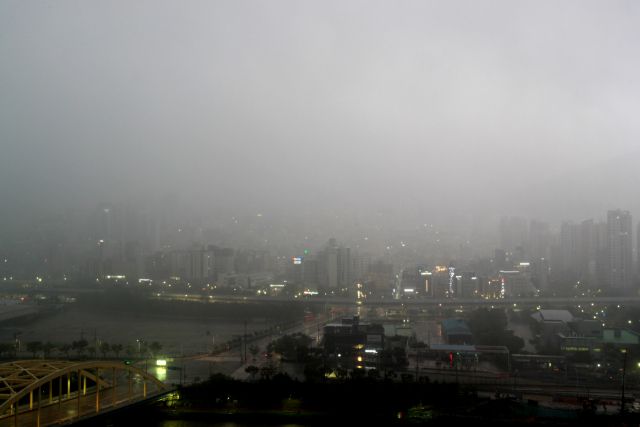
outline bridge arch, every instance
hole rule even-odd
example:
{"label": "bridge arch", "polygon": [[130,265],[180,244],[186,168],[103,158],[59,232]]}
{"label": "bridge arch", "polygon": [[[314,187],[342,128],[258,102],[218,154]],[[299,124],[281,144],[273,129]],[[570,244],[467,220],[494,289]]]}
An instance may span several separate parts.
{"label": "bridge arch", "polygon": [[[27,360],[6,363],[0,365],[0,416],[4,415],[9,409],[15,417],[15,425],[18,425],[19,409],[18,405],[21,399],[30,396],[30,406],[28,412],[33,411],[33,392],[37,390],[37,412],[37,425],[40,425],[40,415],[42,394],[40,390],[44,385],[49,385],[49,405],[53,404],[51,387],[54,380],[58,380],[58,422],[61,422],[62,394],[62,378],[67,375],[67,402],[71,400],[77,400],[77,417],[82,416],[81,409],[81,379],[85,377],[85,396],[86,394],[86,377],[96,383],[96,412],[100,410],[99,398],[100,388],[111,388],[113,393],[113,406],[116,406],[116,371],[122,370],[129,371],[129,401],[132,401],[132,374],[140,375],[143,379],[144,386],[143,395],[147,394],[147,380],[157,386],[157,391],[169,389],[167,385],[148,373],[132,366],[120,363],[99,361],[80,362],[36,360]],[[77,387],[76,397],[74,399],[70,389],[71,373],[76,373]],[[100,371],[111,371],[113,376],[111,383],[99,378]]]}

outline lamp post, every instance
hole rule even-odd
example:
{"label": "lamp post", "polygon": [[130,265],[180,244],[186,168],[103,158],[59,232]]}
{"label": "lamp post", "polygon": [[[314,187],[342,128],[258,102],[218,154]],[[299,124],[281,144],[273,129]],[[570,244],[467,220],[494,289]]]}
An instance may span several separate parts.
{"label": "lamp post", "polygon": [[244,323],[244,327],[245,325],[244,332],[244,363],[248,362],[247,361],[247,346],[246,344],[247,334],[246,330],[247,326],[247,321],[245,318]]}

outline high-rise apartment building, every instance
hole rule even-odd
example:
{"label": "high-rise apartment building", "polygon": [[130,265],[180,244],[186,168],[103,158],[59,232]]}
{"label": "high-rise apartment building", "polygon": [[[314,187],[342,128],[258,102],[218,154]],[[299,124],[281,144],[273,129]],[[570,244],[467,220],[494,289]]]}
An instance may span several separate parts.
{"label": "high-rise apartment building", "polygon": [[609,210],[607,213],[607,257],[608,265],[607,272],[609,285],[615,288],[627,288],[631,286],[632,274],[632,218],[630,212],[619,210]]}
{"label": "high-rise apartment building", "polygon": [[536,260],[542,259],[546,256],[547,248],[549,245],[549,223],[536,220],[532,220],[530,224],[530,231],[531,259]]}
{"label": "high-rise apartment building", "polygon": [[505,216],[500,219],[499,228],[500,241],[501,249],[507,252],[513,252],[517,246],[526,246],[528,233],[526,219],[523,217],[513,217]]}
{"label": "high-rise apartment building", "polygon": [[371,262],[371,258],[368,256],[360,255],[356,253],[351,256],[351,278],[356,281],[361,280],[365,276],[369,269]]}
{"label": "high-rise apartment building", "polygon": [[561,226],[561,241],[563,262],[562,273],[569,276],[578,277],[578,275],[581,271],[581,234],[580,225],[576,224],[572,221],[562,221]]}
{"label": "high-rise apartment building", "polygon": [[341,245],[337,250],[337,254],[338,286],[342,288],[348,287],[351,283],[351,250],[349,247],[345,247]]}
{"label": "high-rise apartment building", "polygon": [[214,255],[213,251],[195,250],[197,251],[190,251],[186,252],[185,263],[185,278],[190,279],[199,279],[212,277],[214,273]]}
{"label": "high-rise apartment building", "polygon": [[335,239],[331,239],[328,246],[325,248],[324,255],[324,273],[325,275],[324,286],[332,288],[338,288],[338,253],[337,246],[335,246]]}

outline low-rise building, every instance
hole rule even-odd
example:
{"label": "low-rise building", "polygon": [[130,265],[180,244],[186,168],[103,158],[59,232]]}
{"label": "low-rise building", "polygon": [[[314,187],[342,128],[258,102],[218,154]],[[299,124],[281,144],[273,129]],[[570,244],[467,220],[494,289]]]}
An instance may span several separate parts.
{"label": "low-rise building", "polygon": [[462,319],[458,318],[450,318],[442,321],[441,327],[443,340],[451,345],[452,344],[464,344],[469,345],[473,344],[473,336],[470,329]]}
{"label": "low-rise building", "polygon": [[531,316],[539,322],[541,344],[559,349],[566,356],[574,356],[582,352],[589,352],[596,360],[601,360],[603,350],[607,344],[612,344],[615,349],[624,352],[630,347],[639,345],[639,334],[626,328],[605,328],[599,320],[575,318],[566,310],[540,310]]}
{"label": "low-rise building", "polygon": [[373,325],[369,322],[359,320],[359,315],[355,315],[351,318],[343,318],[340,323],[328,323],[324,328],[324,348],[329,354],[342,353],[348,354],[353,351],[364,351],[371,350],[379,351],[383,350],[385,338],[384,329],[379,325]]}

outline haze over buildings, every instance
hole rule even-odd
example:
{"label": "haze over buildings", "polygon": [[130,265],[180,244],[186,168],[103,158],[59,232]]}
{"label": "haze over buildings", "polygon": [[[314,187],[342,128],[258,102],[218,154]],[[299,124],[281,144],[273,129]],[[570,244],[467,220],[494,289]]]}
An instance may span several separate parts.
{"label": "haze over buildings", "polygon": [[628,289],[636,281],[632,215],[638,215],[640,98],[638,4],[631,1],[562,3],[548,1],[523,4],[508,2],[399,4],[395,2],[275,3],[249,2],[166,4],[151,2],[82,3],[8,2],[0,5],[0,137],[0,249],[7,260],[2,277],[36,276],[49,272],[80,279],[111,275],[206,278],[231,286],[285,279],[339,289],[366,280],[384,289],[406,268],[408,283],[422,281],[422,273],[449,274],[435,267],[462,269],[459,288],[475,291],[482,276],[488,289],[504,280],[520,292],[545,291],[555,275]]}

